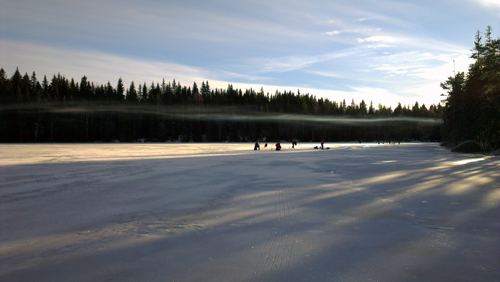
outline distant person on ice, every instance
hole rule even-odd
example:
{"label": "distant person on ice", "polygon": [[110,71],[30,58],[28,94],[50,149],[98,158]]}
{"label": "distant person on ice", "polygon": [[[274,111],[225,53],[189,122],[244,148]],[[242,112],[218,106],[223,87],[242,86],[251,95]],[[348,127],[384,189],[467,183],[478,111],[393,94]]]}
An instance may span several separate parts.
{"label": "distant person on ice", "polygon": [[324,140],[322,140],[321,143],[321,149],[324,149]]}
{"label": "distant person on ice", "polygon": [[281,146],[279,141],[275,144],[276,147],[277,152],[279,150],[281,150]]}
{"label": "distant person on ice", "polygon": [[292,139],[292,148],[296,148],[295,147],[297,144],[298,143],[294,140],[296,139]]}
{"label": "distant person on ice", "polygon": [[260,150],[260,146],[257,140],[254,147],[254,150]]}

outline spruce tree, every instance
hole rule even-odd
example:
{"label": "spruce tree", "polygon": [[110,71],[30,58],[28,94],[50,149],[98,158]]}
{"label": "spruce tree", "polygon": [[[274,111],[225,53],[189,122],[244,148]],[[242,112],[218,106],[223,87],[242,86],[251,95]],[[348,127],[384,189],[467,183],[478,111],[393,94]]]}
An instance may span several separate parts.
{"label": "spruce tree", "polygon": [[120,77],[117,84],[116,95],[116,100],[121,101],[123,101],[125,97],[125,92],[122,78]]}
{"label": "spruce tree", "polygon": [[138,100],[137,92],[135,88],[134,82],[132,81],[128,90],[127,91],[126,100],[129,102],[137,102]]}

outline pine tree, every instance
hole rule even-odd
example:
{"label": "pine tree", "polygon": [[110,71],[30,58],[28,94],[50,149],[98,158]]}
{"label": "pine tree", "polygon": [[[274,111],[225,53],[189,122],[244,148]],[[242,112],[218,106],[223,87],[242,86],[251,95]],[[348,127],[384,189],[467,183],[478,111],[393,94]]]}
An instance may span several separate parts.
{"label": "pine tree", "polygon": [[49,96],[51,101],[60,101],[59,84],[58,78],[57,78],[54,74],[49,87]]}
{"label": "pine tree", "polygon": [[420,107],[418,101],[417,101],[413,107],[412,110],[412,115],[416,117],[422,116],[420,114]]}
{"label": "pine tree", "polygon": [[129,102],[137,102],[138,100],[137,92],[135,88],[134,82],[132,81],[128,90],[127,91],[126,100]]}
{"label": "pine tree", "polygon": [[369,115],[373,115],[375,111],[375,109],[373,107],[373,103],[374,102],[370,101],[370,105],[367,110],[367,114]]}
{"label": "pine tree", "polygon": [[125,92],[123,84],[123,81],[121,77],[120,77],[117,84],[116,95],[116,100],[121,101],[123,101],[125,97]]}
{"label": "pine tree", "polygon": [[206,83],[202,82],[201,91],[201,95],[203,99],[203,101],[208,101],[210,97],[210,92],[211,94],[210,87],[208,81]]}
{"label": "pine tree", "polygon": [[29,77],[27,72],[26,72],[22,79],[21,93],[22,97],[22,102],[26,102],[24,103],[30,102],[31,98],[32,89],[31,88],[31,81]]}
{"label": "pine tree", "polygon": [[22,85],[22,78],[21,73],[20,73],[18,68],[16,68],[16,70],[10,80],[12,86],[11,86],[13,91],[11,95],[11,100],[17,102],[22,102],[22,93],[21,89]]}
{"label": "pine tree", "polygon": [[141,89],[142,94],[141,101],[146,102],[148,101],[148,90],[146,84],[146,82],[144,82],[144,84],[142,86],[142,91]]}
{"label": "pine tree", "polygon": [[4,103],[8,103],[11,102],[11,98],[10,95],[12,91],[11,90],[10,80],[7,77],[5,70],[2,67],[0,70],[0,102]]}
{"label": "pine tree", "polygon": [[394,115],[397,116],[402,116],[403,114],[403,108],[400,102],[398,102],[398,106],[394,109]]}
{"label": "pine tree", "polygon": [[193,83],[192,95],[194,103],[198,106],[203,103],[203,99],[199,92],[196,82]]}
{"label": "pine tree", "polygon": [[362,116],[365,116],[366,115],[368,110],[367,111],[367,106],[364,100],[362,100],[359,106],[359,111]]}
{"label": "pine tree", "polygon": [[80,94],[79,95],[81,99],[88,100],[88,101],[92,100],[93,92],[92,94],[92,89],[90,84],[88,81],[87,77],[84,75],[81,80],[80,85],[80,91],[79,89]]}
{"label": "pine tree", "polygon": [[114,100],[115,94],[115,92],[110,82],[108,81],[107,85],[106,86],[105,94],[106,100],[111,101],[109,100]]}
{"label": "pine tree", "polygon": [[50,101],[49,84],[48,80],[45,74],[44,77],[42,84],[42,100],[46,101]]}

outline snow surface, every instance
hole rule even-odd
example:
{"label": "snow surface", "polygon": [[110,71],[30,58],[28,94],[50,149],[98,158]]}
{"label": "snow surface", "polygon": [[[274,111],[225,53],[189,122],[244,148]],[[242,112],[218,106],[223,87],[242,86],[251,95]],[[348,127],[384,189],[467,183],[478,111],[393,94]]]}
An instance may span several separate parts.
{"label": "snow surface", "polygon": [[451,153],[434,143],[376,144],[324,144],[331,150],[314,150],[319,144],[301,143],[293,150],[288,143],[282,144],[283,151],[271,151],[271,145],[259,151],[253,151],[253,143],[230,143],[120,144],[50,144],[0,145],[0,281],[500,281],[500,157]]}

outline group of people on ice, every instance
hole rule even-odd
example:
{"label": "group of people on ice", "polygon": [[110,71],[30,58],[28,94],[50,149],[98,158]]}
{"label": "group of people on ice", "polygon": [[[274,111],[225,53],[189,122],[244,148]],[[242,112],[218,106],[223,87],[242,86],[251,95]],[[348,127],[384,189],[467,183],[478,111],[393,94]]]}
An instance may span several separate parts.
{"label": "group of people on ice", "polygon": [[[279,141],[274,145],[276,151],[278,151],[282,149],[282,147]],[[292,139],[291,144],[291,148],[295,148],[296,145],[297,147],[297,141],[294,139]],[[260,150],[260,146],[258,142],[259,141],[256,141],[254,146],[254,150]],[[268,144],[266,143],[265,142],[264,148],[267,148]],[[324,141],[322,141],[321,145],[323,148]]]}
{"label": "group of people on ice", "polygon": [[[322,140],[320,146],[314,146],[314,149],[324,149],[329,150],[330,148],[331,147],[326,147],[324,146],[325,142],[326,141]],[[278,151],[282,149],[282,147],[279,141],[274,145],[276,151]],[[297,141],[294,139],[292,139],[291,142],[291,148],[295,148],[296,145],[297,147]],[[257,140],[255,143],[254,150],[260,150],[260,146]],[[400,141],[393,140],[392,142],[390,139],[389,144],[399,144],[400,144]],[[378,141],[378,144],[385,144],[385,141]],[[269,143],[265,143],[264,148],[267,148],[268,144]],[[363,141],[359,141],[360,144]]]}

